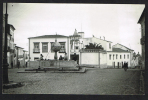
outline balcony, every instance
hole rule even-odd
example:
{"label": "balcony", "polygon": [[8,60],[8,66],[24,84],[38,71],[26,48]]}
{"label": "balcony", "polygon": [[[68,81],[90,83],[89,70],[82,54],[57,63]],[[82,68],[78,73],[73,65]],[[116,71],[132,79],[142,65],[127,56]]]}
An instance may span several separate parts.
{"label": "balcony", "polygon": [[70,52],[74,52],[74,49],[71,49]]}
{"label": "balcony", "polygon": [[59,53],[65,53],[66,51],[66,49],[60,49]]}
{"label": "balcony", "polygon": [[40,49],[36,48],[37,49],[33,49],[33,53],[40,53]]}
{"label": "balcony", "polygon": [[72,49],[71,48],[70,52],[79,52],[79,49],[74,49],[76,50]]}

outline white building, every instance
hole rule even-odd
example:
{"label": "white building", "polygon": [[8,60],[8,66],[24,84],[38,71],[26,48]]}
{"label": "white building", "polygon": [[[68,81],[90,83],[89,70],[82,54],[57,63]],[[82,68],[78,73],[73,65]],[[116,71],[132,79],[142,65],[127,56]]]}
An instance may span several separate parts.
{"label": "white building", "polygon": [[122,49],[120,48],[112,48],[112,51],[107,51],[107,66],[109,67],[118,68],[122,68],[124,63],[128,63],[128,66],[130,66],[131,62],[130,58],[131,58],[130,52]]}
{"label": "white building", "polygon": [[58,58],[59,58],[61,54],[63,58],[66,52],[68,56],[68,60],[70,57],[69,52],[70,54],[69,46],[70,42],[69,44],[69,40],[68,36],[60,35],[43,35],[45,36],[32,37],[28,38],[29,40],[29,55],[30,61],[39,60],[41,54],[43,55],[43,59],[54,59],[54,51],[52,51],[52,45],[55,41],[56,38],[58,43],[59,42],[60,43],[62,47],[58,53],[57,52]]}
{"label": "white building", "polygon": [[[41,54],[43,55],[43,59],[54,59],[54,53],[52,50],[52,43],[55,42],[56,37],[58,42],[60,43],[62,47],[60,51],[58,53],[58,59],[61,54],[64,58],[64,56],[66,52],[68,56],[68,60],[73,60],[74,54],[76,54],[77,62],[78,64],[82,64],[95,65],[101,68],[105,68],[109,67],[116,68],[122,68],[123,64],[128,62],[128,66],[131,66],[131,61],[133,56],[133,52],[134,50],[128,48],[120,44],[112,45],[112,42],[110,41],[105,40],[105,36],[103,40],[94,36],[90,38],[84,38],[84,32],[77,32],[77,30],[75,28],[74,34],[70,36],[56,35],[47,35],[35,37],[28,38],[29,40],[29,55],[30,61],[39,60]],[[102,49],[104,50],[88,49],[86,51],[85,46],[90,44],[89,43],[95,44],[104,48]]]}

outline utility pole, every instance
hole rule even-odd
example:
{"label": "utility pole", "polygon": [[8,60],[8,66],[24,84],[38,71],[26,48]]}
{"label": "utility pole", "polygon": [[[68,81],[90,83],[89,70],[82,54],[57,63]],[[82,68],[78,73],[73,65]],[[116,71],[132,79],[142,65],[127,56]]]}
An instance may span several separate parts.
{"label": "utility pole", "polygon": [[7,6],[7,2],[6,4],[6,8],[5,21],[5,38],[4,43],[5,41],[4,49],[4,53],[3,66],[3,83],[5,84],[9,83],[8,74],[8,68],[9,64],[7,62],[7,44],[8,46],[7,42],[7,38],[8,28],[8,23],[7,25],[8,21]]}

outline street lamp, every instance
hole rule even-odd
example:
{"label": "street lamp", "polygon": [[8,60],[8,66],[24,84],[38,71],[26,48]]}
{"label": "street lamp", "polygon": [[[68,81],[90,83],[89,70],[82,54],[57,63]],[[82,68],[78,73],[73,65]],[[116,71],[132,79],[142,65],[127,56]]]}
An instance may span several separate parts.
{"label": "street lamp", "polygon": [[9,64],[7,62],[7,39],[8,27],[7,29],[8,25],[7,22],[8,24],[8,20],[7,7],[7,2],[6,4],[6,8],[5,21],[5,41],[4,39],[5,43],[4,48],[4,53],[3,66],[3,83],[5,84],[9,83],[8,74],[8,68]]}

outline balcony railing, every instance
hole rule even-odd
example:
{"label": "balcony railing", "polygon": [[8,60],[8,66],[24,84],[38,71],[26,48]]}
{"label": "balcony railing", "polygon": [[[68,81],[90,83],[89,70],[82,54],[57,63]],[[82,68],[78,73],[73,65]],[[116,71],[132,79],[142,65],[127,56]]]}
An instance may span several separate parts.
{"label": "balcony railing", "polygon": [[38,48],[34,49],[33,48],[33,53],[40,53],[40,49],[36,49]]}
{"label": "balcony railing", "polygon": [[60,49],[59,53],[65,53],[66,51],[66,49]]}
{"label": "balcony railing", "polygon": [[76,50],[72,49],[69,51],[74,52],[79,52],[79,49],[74,49]]}

